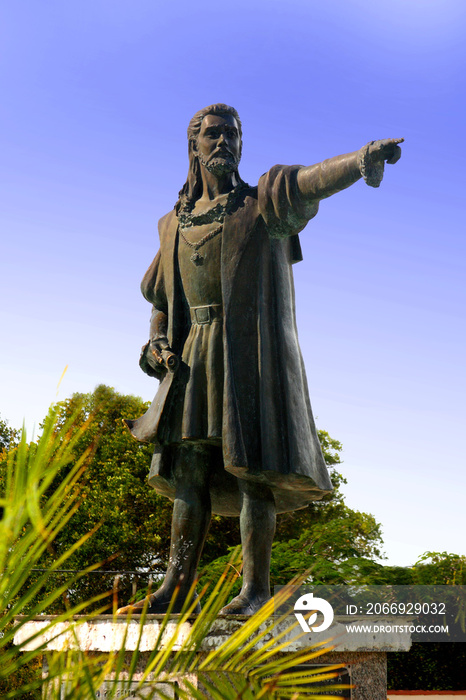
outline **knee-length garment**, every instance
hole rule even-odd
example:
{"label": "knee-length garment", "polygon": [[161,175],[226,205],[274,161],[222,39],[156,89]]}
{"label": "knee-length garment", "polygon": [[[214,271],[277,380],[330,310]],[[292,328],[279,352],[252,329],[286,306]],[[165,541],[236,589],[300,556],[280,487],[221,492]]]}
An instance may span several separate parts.
{"label": "knee-length garment", "polygon": [[[142,282],[143,295],[153,304],[153,316],[165,315],[169,345],[182,359],[178,373],[163,379],[153,403],[145,415],[130,425],[135,438],[154,442],[155,448],[149,479],[150,484],[164,495],[174,498],[173,461],[177,443],[184,439],[203,440],[217,437],[219,416],[221,416],[221,449],[211,488],[213,513],[239,515],[240,501],[236,477],[263,483],[272,489],[278,512],[296,510],[321,497],[332,489],[320,446],[311,409],[304,366],[298,343],[295,315],[292,264],[302,259],[297,234],[317,212],[318,203],[303,203],[297,185],[298,166],[276,166],[260,178],[258,186],[245,188],[232,211],[225,217],[222,235],[202,248],[208,256],[211,244],[217,245],[220,279],[221,311],[210,326],[193,326],[190,307],[198,304],[186,298],[195,292],[181,275],[181,270],[188,265],[179,232],[176,212],[172,211],[159,221],[160,249]],[[216,396],[221,395],[221,412],[214,408],[216,397],[202,395],[192,416],[187,408],[202,386],[207,387],[210,380]],[[209,354],[215,346],[223,371],[216,375],[218,363],[209,364]],[[194,377],[201,367],[204,373],[199,382]],[[196,417],[201,404],[202,419]]]}
{"label": "knee-length garment", "polygon": [[[172,399],[166,409],[158,433],[159,440],[165,444],[176,444],[186,441],[199,441],[217,444],[221,442],[222,436],[224,371],[223,364],[223,314],[220,273],[222,237],[218,235],[202,247],[202,265],[194,265],[191,259],[193,251],[181,238],[178,248],[178,265],[183,297],[189,311],[190,325],[188,334],[183,346],[181,357],[183,376],[178,379],[176,390],[176,400]],[[199,234],[194,227],[190,234],[193,241],[199,240],[205,231],[201,226]]]}

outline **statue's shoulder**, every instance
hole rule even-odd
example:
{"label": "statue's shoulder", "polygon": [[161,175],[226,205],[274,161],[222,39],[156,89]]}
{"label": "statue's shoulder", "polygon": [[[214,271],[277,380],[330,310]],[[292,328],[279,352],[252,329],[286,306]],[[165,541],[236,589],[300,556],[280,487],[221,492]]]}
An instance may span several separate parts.
{"label": "statue's shoulder", "polygon": [[245,183],[240,191],[239,196],[245,198],[254,199],[252,200],[257,199],[258,193],[258,185],[252,186],[247,183]]}
{"label": "statue's shoulder", "polygon": [[178,220],[176,214],[175,209],[173,209],[166,214],[159,220],[158,224],[158,228],[161,246],[168,243],[170,239],[176,235]]}
{"label": "statue's shoulder", "polygon": [[161,218],[159,219],[158,226],[160,233],[164,232],[168,228],[172,225],[177,225],[177,218],[176,214],[175,209],[172,209]]}
{"label": "statue's shoulder", "polygon": [[251,209],[257,209],[258,195],[258,186],[251,186],[245,182],[234,196],[233,200],[230,205],[230,211],[232,214],[246,210],[251,211]]}
{"label": "statue's shoulder", "polygon": [[248,186],[246,190],[245,191],[245,196],[246,200],[248,200],[252,202],[257,202],[258,198],[258,185],[254,185],[256,186]]}

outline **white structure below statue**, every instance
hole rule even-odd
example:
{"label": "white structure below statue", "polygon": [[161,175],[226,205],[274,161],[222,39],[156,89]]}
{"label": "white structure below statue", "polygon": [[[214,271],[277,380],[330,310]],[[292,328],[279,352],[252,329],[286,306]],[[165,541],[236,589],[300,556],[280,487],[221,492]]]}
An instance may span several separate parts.
{"label": "white structure below statue", "polygon": [[[15,635],[14,643],[21,646],[21,651],[29,651],[44,646],[47,651],[63,651],[77,649],[90,655],[104,655],[124,649],[128,657],[128,665],[134,651],[139,650],[138,664],[130,686],[134,691],[127,691],[121,698],[144,697],[144,687],[135,693],[138,682],[143,676],[146,666],[159,638],[163,615],[147,615],[141,634],[139,619],[128,620],[122,617],[103,615],[92,619],[75,617],[75,626],[64,623],[54,625],[52,629],[46,630],[53,617],[47,616],[39,617],[22,625]],[[340,682],[353,684],[354,688],[340,696],[356,700],[387,700],[386,663],[386,652],[409,651],[411,641],[409,633],[398,634],[381,642],[368,635],[366,639],[359,634],[357,641],[345,634],[347,618],[335,618],[333,625],[325,632],[325,639],[332,640],[333,648],[319,657],[309,666],[338,664],[343,663],[347,669],[342,669]],[[198,653],[203,657],[229,639],[245,623],[245,616],[226,616],[217,618],[200,645]],[[155,679],[152,673],[146,678],[148,696],[157,688],[170,697],[177,698],[177,687],[182,688],[185,680],[198,685],[195,673],[181,676],[169,685],[159,676]],[[316,633],[296,639],[297,632],[296,627],[289,635],[289,643],[281,653],[285,654],[304,650],[321,641]],[[109,673],[95,697],[105,698],[114,684],[129,679],[123,669],[118,679]],[[166,626],[157,648],[164,648],[173,637],[179,616],[173,616]],[[174,652],[180,649],[188,636],[192,625],[192,621],[187,621],[178,629],[177,638],[172,648]],[[273,629],[274,636],[278,636],[290,623],[286,621]],[[377,622],[388,625],[390,620],[380,618]],[[44,674],[48,671],[46,656],[44,656]],[[272,635],[267,635],[260,644],[268,642]],[[353,617],[350,623],[357,624]]]}

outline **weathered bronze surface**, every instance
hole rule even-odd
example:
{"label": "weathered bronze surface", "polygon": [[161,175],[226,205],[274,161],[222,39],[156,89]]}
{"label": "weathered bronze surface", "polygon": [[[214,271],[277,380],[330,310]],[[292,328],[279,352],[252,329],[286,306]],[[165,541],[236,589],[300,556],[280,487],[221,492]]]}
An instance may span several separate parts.
{"label": "weathered bronze surface", "polygon": [[[144,371],[162,382],[146,415],[127,424],[135,438],[156,445],[148,481],[156,490],[174,500],[170,561],[164,583],[150,599],[149,613],[165,612],[176,586],[180,586],[175,612],[181,607],[193,583],[212,512],[239,517],[243,552],[243,585],[241,594],[223,609],[224,614],[251,614],[270,598],[269,568],[276,513],[300,509],[333,489],[320,448],[309,401],[305,372],[297,338],[291,264],[302,260],[298,234],[317,213],[319,201],[363,179],[374,188],[382,181],[384,162],[395,163],[402,154],[398,145],[403,139],[388,139],[371,142],[359,150],[308,167],[275,165],[252,188],[241,180],[238,171],[242,145],[241,121],[235,109],[219,103],[198,112],[188,125],[189,173],[174,209],[159,221],[160,249],[142,281],[142,292],[152,306],[149,342],[143,348],[140,364]],[[138,613],[143,604],[129,608]]]}

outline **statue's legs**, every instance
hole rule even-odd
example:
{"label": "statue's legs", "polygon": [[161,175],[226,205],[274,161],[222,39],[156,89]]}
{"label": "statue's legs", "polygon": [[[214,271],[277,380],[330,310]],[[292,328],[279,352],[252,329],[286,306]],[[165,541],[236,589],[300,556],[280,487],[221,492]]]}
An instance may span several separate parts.
{"label": "statue's legs", "polygon": [[[172,521],[169,564],[165,578],[160,588],[149,596],[149,606],[147,612],[153,614],[166,612],[176,587],[180,586],[173,612],[180,612],[195,579],[199,560],[211,518],[211,505],[209,489],[210,462],[209,447],[186,444],[177,449],[174,467],[174,475],[176,487]],[[145,601],[140,601],[136,604],[120,608],[118,614],[124,614],[130,612],[141,613]]]}
{"label": "statue's legs", "polygon": [[241,592],[231,603],[222,609],[222,614],[240,614],[251,615],[263,606],[271,598],[270,587],[270,565],[272,545],[276,524],[276,510],[273,495],[270,489],[265,485],[239,479],[242,501],[240,519],[240,524],[243,559],[243,583]]}

